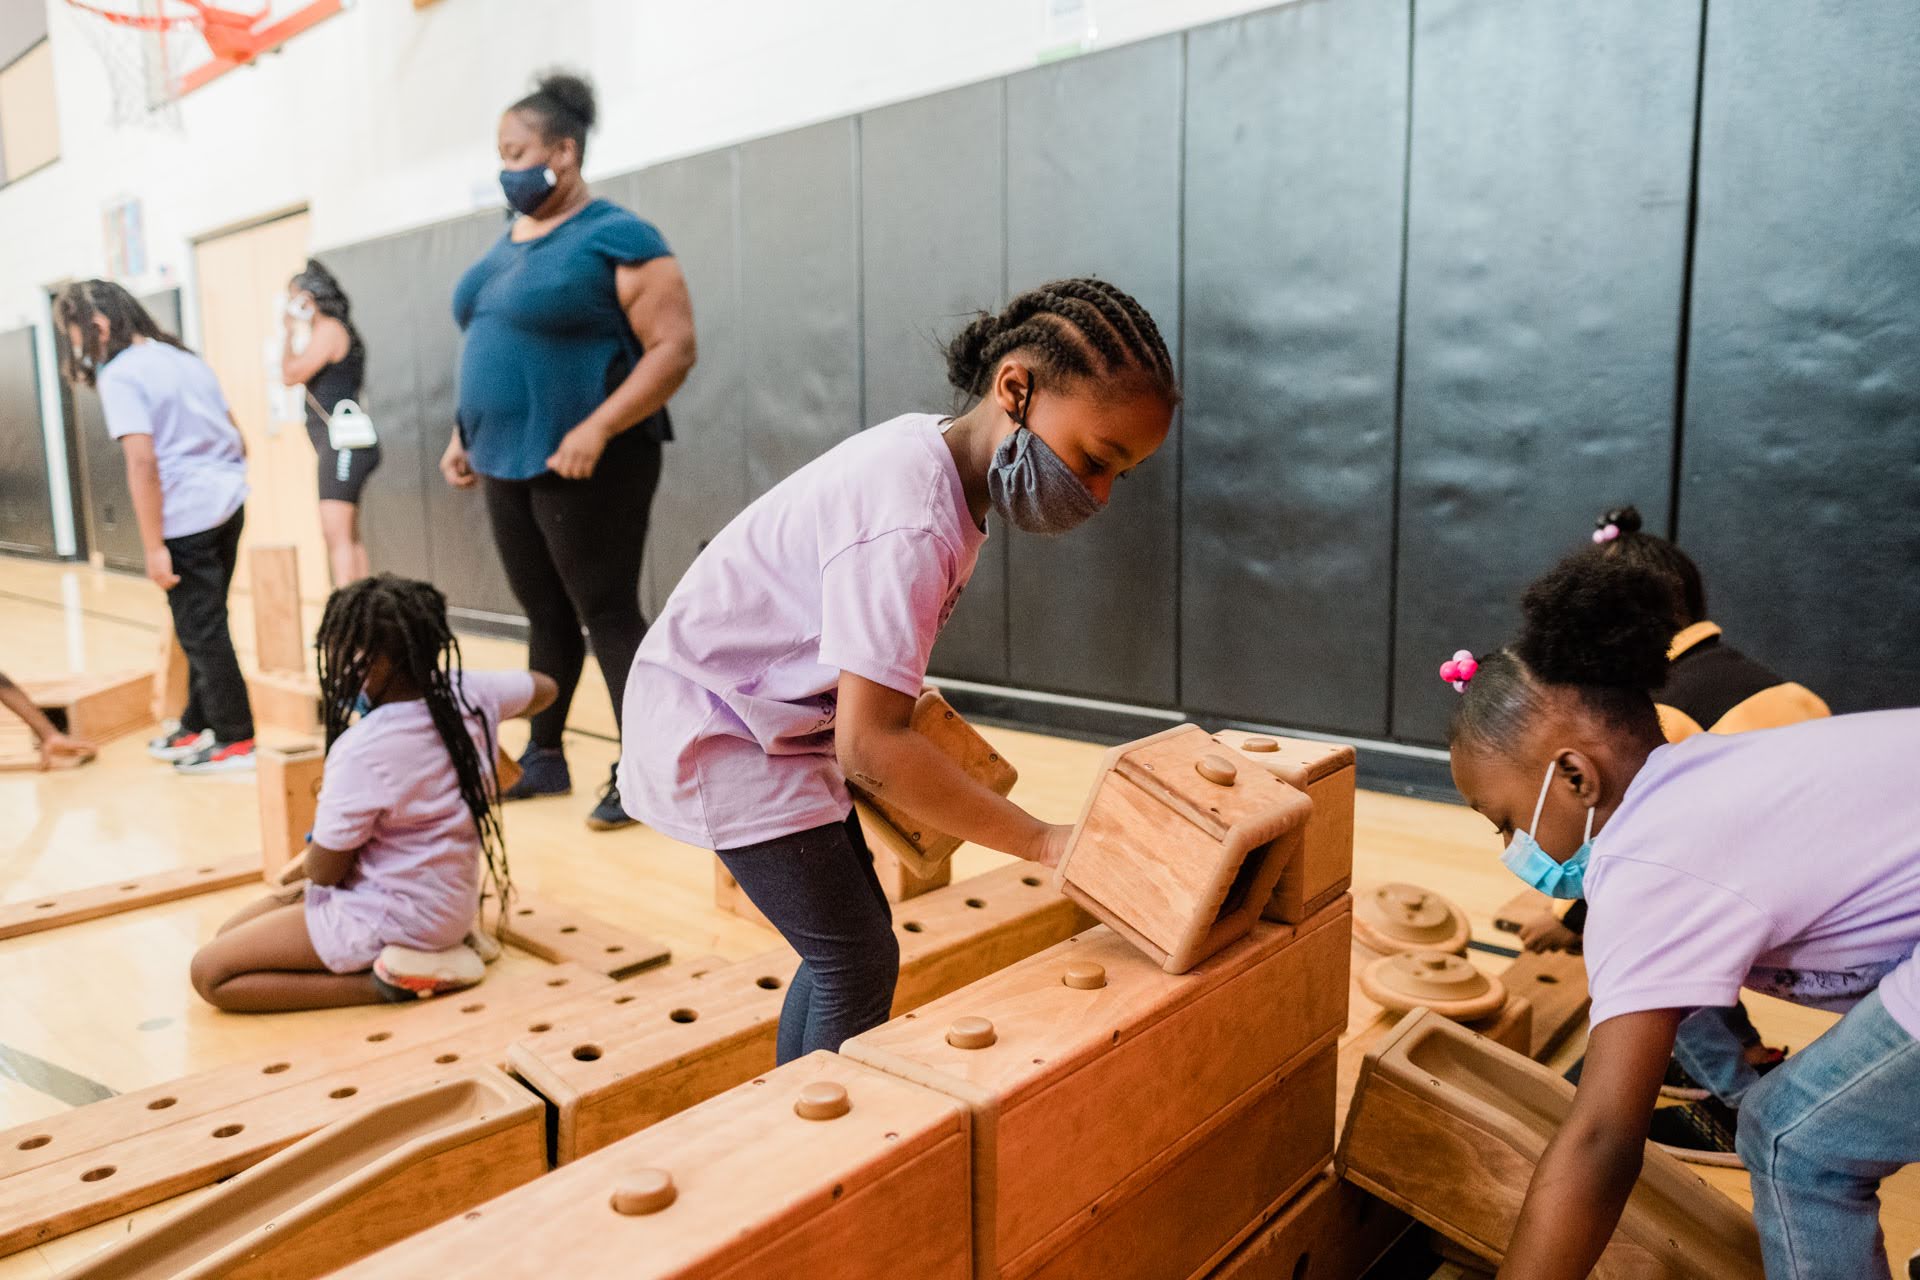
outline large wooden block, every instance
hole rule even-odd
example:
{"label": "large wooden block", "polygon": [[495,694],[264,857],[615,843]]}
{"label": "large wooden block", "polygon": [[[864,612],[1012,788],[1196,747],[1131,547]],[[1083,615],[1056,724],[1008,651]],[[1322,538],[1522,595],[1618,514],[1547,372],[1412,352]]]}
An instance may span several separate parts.
{"label": "large wooden block", "polygon": [[1338,893],[1345,891],[1351,882],[1355,823],[1356,752],[1349,744],[1256,734],[1238,730],[1221,730],[1215,737],[1309,797],[1313,807],[1298,854],[1288,862],[1265,911],[1266,918],[1290,922],[1301,921]]}
{"label": "large wooden block", "polygon": [[[1186,975],[1170,975],[1120,936],[1099,927],[846,1042],[841,1053],[966,1101],[974,1116],[976,1274],[1025,1276],[1050,1263],[1104,1216],[1103,1203],[1128,1194],[1143,1170],[1172,1161],[1261,1083],[1290,1073],[1333,1042],[1345,1022],[1350,938],[1350,905],[1343,899],[1300,926],[1263,924]],[[1331,1082],[1316,1114],[1331,1126]]]}
{"label": "large wooden block", "polygon": [[951,1099],[827,1053],[817,1053],[770,1072],[466,1214],[362,1261],[341,1274],[354,1280],[414,1280],[426,1276],[588,1280],[601,1276],[633,1280],[760,1280],[764,1277],[832,1277],[836,1280],[960,1280],[969,1275],[968,1114]]}
{"label": "large wooden block", "polygon": [[1266,905],[1288,859],[1297,856],[1311,805],[1305,794],[1245,760],[1196,726],[1184,725],[1109,751],[1055,878],[1062,890],[1173,973],[1180,973],[1247,933]]}
{"label": "large wooden block", "polygon": [[249,577],[255,633],[255,655],[257,668],[264,673],[308,673],[312,669],[302,618],[297,549],[291,545],[259,545],[252,548],[249,558]]}
{"label": "large wooden block", "polygon": [[316,740],[288,746],[259,745],[255,751],[260,821],[262,875],[269,883],[277,883],[281,872],[290,861],[304,852],[314,820],[325,764],[325,750]]}
{"label": "large wooden block", "polygon": [[1209,1280],[1361,1280],[1411,1225],[1407,1215],[1326,1170],[1285,1206],[1210,1274]]}
{"label": "large wooden block", "polygon": [[[921,880],[932,879],[962,842],[959,838],[938,831],[877,794],[868,791],[850,780],[849,786],[856,796],[865,828],[877,854],[883,850]],[[947,703],[937,689],[923,690],[914,707],[910,727],[933,743],[969,776],[1001,796],[1008,795],[1017,780],[1017,771]]]}
{"label": "large wooden block", "polygon": [[[1338,1163],[1343,1176],[1416,1217],[1478,1256],[1498,1263],[1504,1256],[1537,1162],[1571,1111],[1575,1089],[1555,1072],[1423,1009],[1404,1017],[1393,1036],[1367,1057],[1343,1135]],[[1592,1274],[1605,1280],[1626,1277],[1685,1277],[1706,1280],[1762,1276],[1758,1239],[1750,1214],[1649,1142],[1641,1173],[1610,1244]]]}
{"label": "large wooden block", "polygon": [[247,675],[246,681],[251,710],[258,730],[270,730],[309,737],[319,734],[323,727],[321,715],[319,686],[316,678],[303,672],[262,672]]}
{"label": "large wooden block", "polygon": [[[21,689],[56,727],[69,734],[99,744],[140,728],[151,721],[152,675],[142,671],[124,671],[99,675],[79,673],[47,678],[30,678],[18,680]],[[0,709],[0,717],[13,721],[11,713]]]}
{"label": "large wooden block", "polygon": [[545,1174],[544,1108],[536,1097],[492,1068],[355,1111],[227,1182],[182,1213],[94,1255],[63,1275],[65,1280],[311,1280]]}
{"label": "large wooden block", "polygon": [[[503,928],[497,930],[506,942],[549,962],[573,964],[618,980],[666,963],[671,956],[666,945],[602,920],[581,909],[515,889]],[[481,919],[483,927],[495,931],[500,923],[491,893],[482,896]]]}
{"label": "large wooden block", "polygon": [[1584,1023],[1591,1001],[1584,957],[1564,952],[1522,952],[1500,976],[1511,998],[1524,999],[1531,1005],[1530,1045],[1526,1055],[1542,1061]]}

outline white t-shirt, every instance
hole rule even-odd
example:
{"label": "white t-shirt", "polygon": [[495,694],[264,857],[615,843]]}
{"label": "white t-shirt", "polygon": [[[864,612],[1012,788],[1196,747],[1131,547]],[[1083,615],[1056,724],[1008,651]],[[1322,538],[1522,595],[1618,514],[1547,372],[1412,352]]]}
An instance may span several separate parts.
{"label": "white t-shirt", "polygon": [[139,433],[151,436],[160,478],[163,502],[163,537],[173,540],[219,527],[235,514],[247,498],[246,463],[240,435],[230,420],[228,404],[211,369],[198,356],[165,343],[149,340],[136,342],[97,370],[96,383],[109,435],[116,440]]}

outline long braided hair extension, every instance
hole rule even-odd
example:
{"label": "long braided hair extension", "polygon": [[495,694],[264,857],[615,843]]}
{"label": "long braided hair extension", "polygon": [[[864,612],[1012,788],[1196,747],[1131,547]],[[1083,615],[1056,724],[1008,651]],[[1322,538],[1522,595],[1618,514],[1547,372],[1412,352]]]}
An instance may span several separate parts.
{"label": "long braided hair extension", "polygon": [[328,750],[345,731],[374,659],[384,657],[396,672],[421,690],[434,725],[453,763],[462,798],[473,818],[486,865],[488,884],[496,903],[508,903],[511,884],[504,834],[497,818],[498,782],[495,761],[483,759],[464,720],[470,716],[482,723],[481,741],[492,742],[497,726],[487,723],[485,713],[467,701],[457,680],[462,668],[460,647],[447,622],[445,596],[429,583],[382,574],[355,582],[334,592],[327,602],[317,636],[320,693],[324,710]]}
{"label": "long braided hair extension", "polygon": [[[94,387],[97,369],[129,347],[136,335],[187,351],[180,338],[161,329],[142,305],[118,283],[93,279],[74,283],[61,292],[54,306],[56,321],[63,331],[76,326],[82,334],[81,348],[66,348],[62,373],[68,379]],[[108,332],[103,342],[94,323],[95,316],[104,316],[108,322]]]}
{"label": "long braided hair extension", "polygon": [[1001,359],[1017,351],[1026,353],[1049,374],[1066,381],[1120,382],[1158,393],[1171,406],[1179,404],[1180,394],[1171,356],[1154,320],[1140,303],[1118,287],[1096,278],[1071,278],[1050,282],[1016,296],[999,315],[981,313],[954,337],[947,347],[948,379],[960,392],[976,397],[984,394]]}

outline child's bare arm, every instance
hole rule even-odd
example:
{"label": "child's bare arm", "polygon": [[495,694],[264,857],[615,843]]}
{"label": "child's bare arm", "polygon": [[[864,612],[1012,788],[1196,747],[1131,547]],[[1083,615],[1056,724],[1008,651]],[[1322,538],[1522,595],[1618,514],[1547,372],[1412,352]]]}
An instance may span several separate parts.
{"label": "child's bare arm", "polygon": [[30,697],[4,674],[0,672],[0,704],[24,720],[38,742],[42,769],[51,767],[56,757],[72,757],[82,761],[91,759],[96,751],[95,745],[62,732],[39,708]]}
{"label": "child's bare arm", "polygon": [[326,848],[316,843],[310,843],[302,858],[306,878],[314,884],[333,887],[343,881],[357,860],[359,850],[341,851]]}

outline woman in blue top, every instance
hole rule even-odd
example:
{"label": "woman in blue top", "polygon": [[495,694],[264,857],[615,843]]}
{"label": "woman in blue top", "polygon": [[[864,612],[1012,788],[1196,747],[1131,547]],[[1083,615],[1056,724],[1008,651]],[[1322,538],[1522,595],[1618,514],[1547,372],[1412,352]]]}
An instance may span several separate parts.
{"label": "woman in blue top", "polygon": [[[649,507],[659,476],[662,444],[673,434],[665,405],[695,363],[695,332],[685,280],[658,230],[623,208],[591,195],[581,174],[585,138],[597,112],[590,84],[575,75],[550,73],[501,117],[498,133],[502,188],[518,216],[498,242],[462,276],[453,296],[454,316],[464,332],[455,429],[440,466],[454,488],[483,486],[492,531],[509,583],[529,622],[529,667],[555,676],[559,697],[533,721],[521,779],[505,798],[566,793],[572,786],[560,742],[585,655],[584,626],[620,720],[626,677],[646,627],[637,599]],[[629,823],[611,776],[587,825],[605,830]]]}

